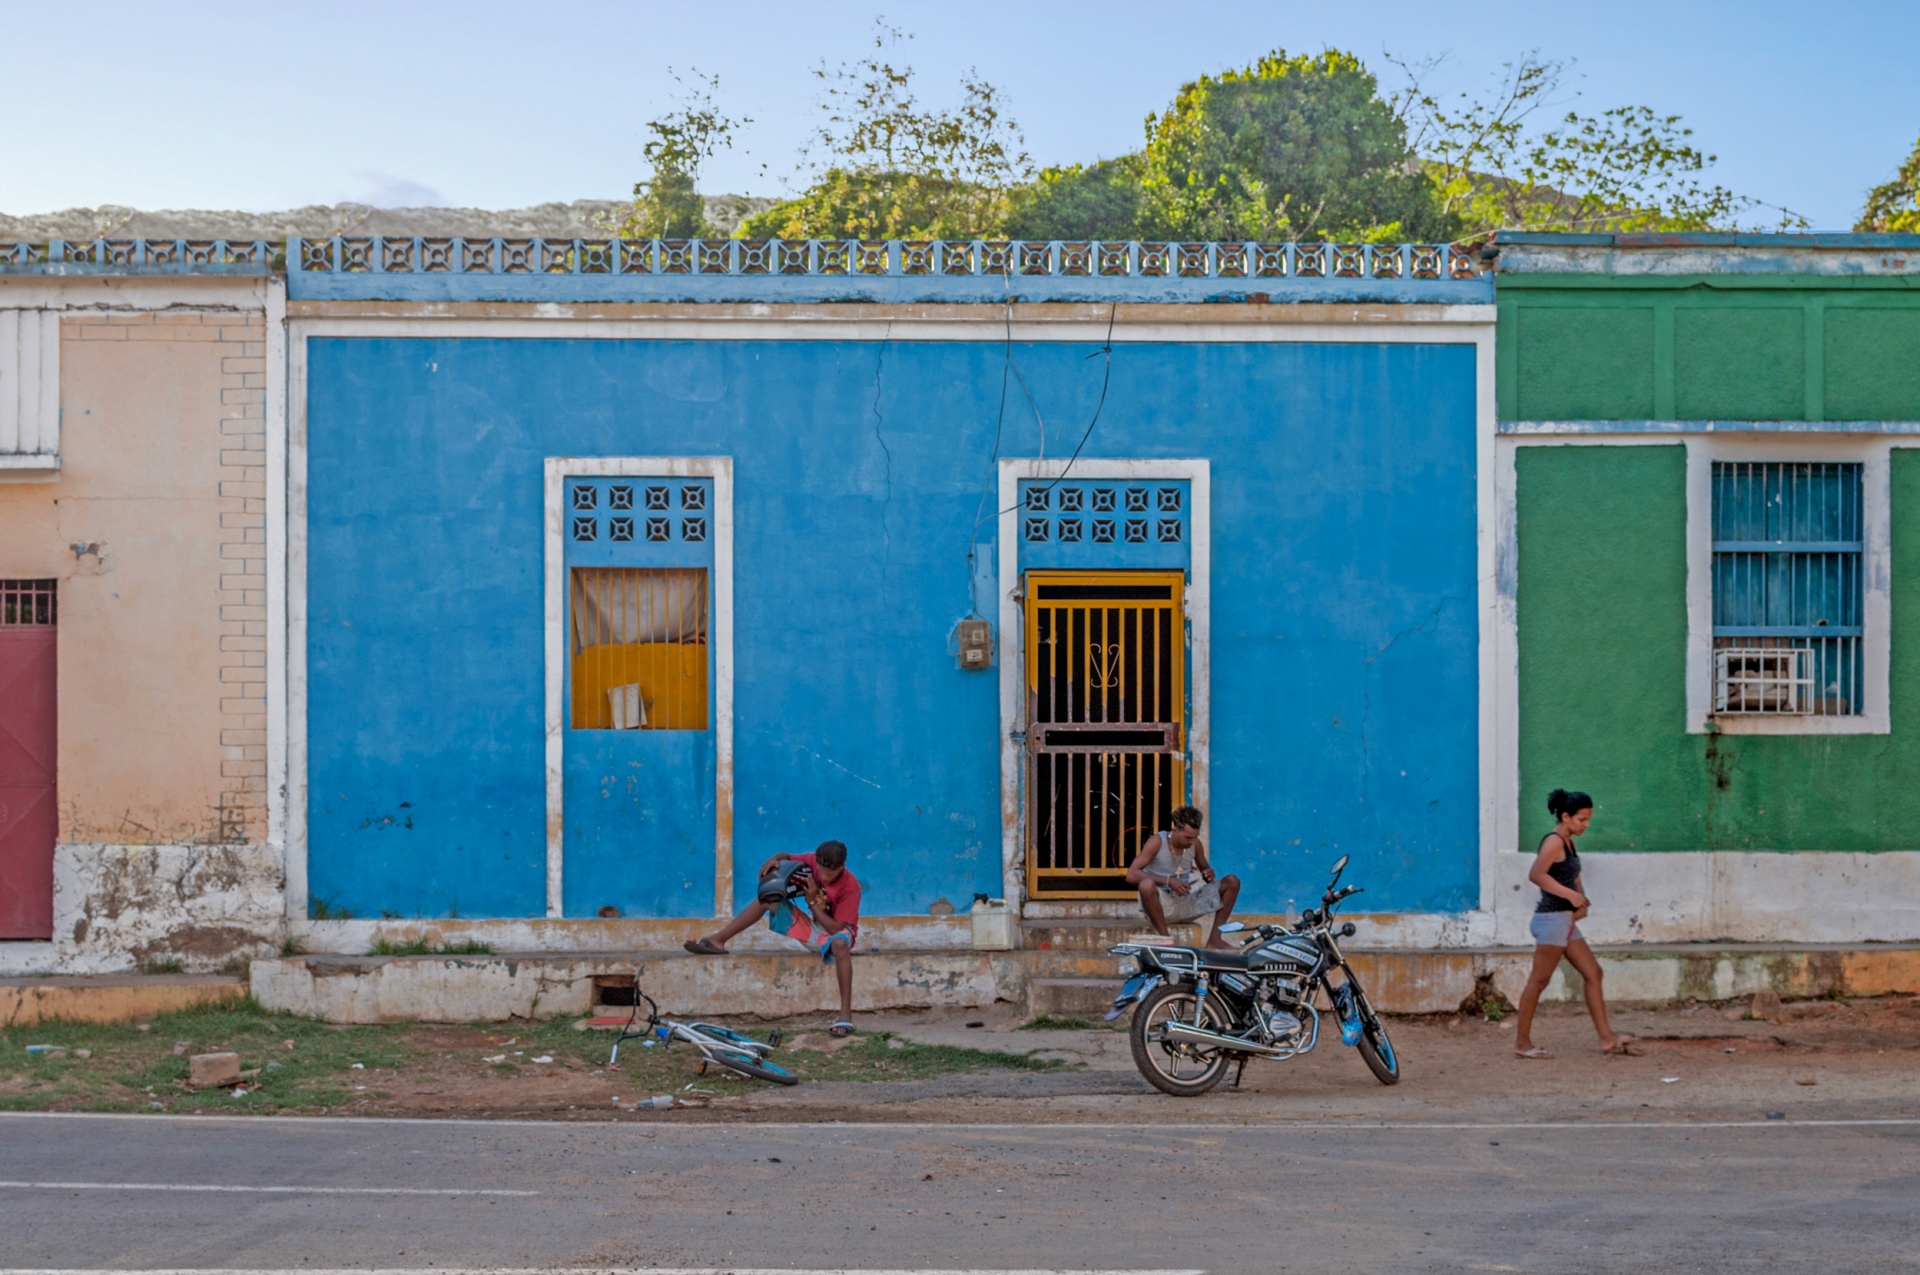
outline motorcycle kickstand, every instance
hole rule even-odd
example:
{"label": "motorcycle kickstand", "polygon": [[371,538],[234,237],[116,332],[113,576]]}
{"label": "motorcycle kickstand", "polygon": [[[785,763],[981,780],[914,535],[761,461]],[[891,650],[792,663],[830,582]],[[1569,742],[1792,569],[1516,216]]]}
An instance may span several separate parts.
{"label": "motorcycle kickstand", "polygon": [[1247,1062],[1247,1057],[1243,1055],[1238,1061],[1235,1073],[1230,1086],[1231,1091],[1239,1091]]}

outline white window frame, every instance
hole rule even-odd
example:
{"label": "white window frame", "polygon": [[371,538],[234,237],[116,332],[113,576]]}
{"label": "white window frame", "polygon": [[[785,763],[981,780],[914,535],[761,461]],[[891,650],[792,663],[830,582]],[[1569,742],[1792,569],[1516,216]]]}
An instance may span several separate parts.
{"label": "white window frame", "polygon": [[570,657],[564,553],[565,483],[570,477],[705,477],[713,481],[713,612],[709,641],[713,656],[715,755],[715,916],[725,918],[733,912],[734,735],[733,730],[733,474],[731,457],[547,457],[544,468],[546,861],[547,916],[563,917],[564,841],[564,754],[566,735],[565,677]]}
{"label": "white window frame", "polygon": [[[1894,439],[1780,433],[1756,437],[1710,435],[1687,437],[1687,600],[1688,630],[1686,684],[1688,733],[1742,735],[1830,735],[1889,734],[1890,730],[1889,679],[1891,602],[1890,453]],[[1712,469],[1715,462],[1855,463],[1862,464],[1863,566],[1862,712],[1848,715],[1712,714],[1714,667],[1712,595]]]}

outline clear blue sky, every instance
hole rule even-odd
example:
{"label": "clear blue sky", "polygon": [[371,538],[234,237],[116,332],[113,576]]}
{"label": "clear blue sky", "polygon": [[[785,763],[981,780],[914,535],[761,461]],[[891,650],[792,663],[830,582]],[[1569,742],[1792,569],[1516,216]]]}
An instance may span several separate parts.
{"label": "clear blue sky", "polygon": [[[624,194],[642,171],[643,122],[670,104],[669,65],[720,74],[723,106],[755,119],[734,152],[709,165],[705,189],[775,194],[817,112],[812,65],[859,55],[873,14],[842,3],[561,5],[423,2],[72,4],[3,0],[7,143],[0,165],[0,213],[21,214],[103,203],[263,210],[346,199],[500,207]],[[1823,231],[1850,228],[1867,187],[1887,179],[1920,132],[1920,2],[1837,0],[1818,5],[1759,2],[1566,4],[1496,0],[1446,6],[1407,2],[1162,4],[979,0],[970,4],[891,4],[872,8],[917,36],[907,49],[927,102],[953,102],[957,78],[970,66],[1005,90],[1036,161],[1065,162],[1121,153],[1138,146],[1143,116],[1164,106],[1185,79],[1245,62],[1268,49],[1347,48],[1386,72],[1379,55],[1452,55],[1440,87],[1477,88],[1502,62],[1528,51],[1574,60],[1580,110],[1636,103],[1683,115],[1703,148],[1720,156],[1712,177],[1742,193],[1804,213]]]}

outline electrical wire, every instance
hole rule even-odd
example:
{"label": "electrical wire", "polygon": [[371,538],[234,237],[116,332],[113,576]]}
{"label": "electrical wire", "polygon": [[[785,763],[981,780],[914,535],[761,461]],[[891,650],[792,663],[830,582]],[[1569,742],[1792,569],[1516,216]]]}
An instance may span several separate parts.
{"label": "electrical wire", "polygon": [[[989,456],[989,487],[983,491],[976,509],[976,520],[970,530],[967,554],[967,589],[969,605],[966,618],[977,618],[977,597],[974,580],[977,568],[978,530],[988,519],[980,513],[998,482],[994,475],[1002,440],[1009,375],[1018,382],[1040,426],[1040,459],[1044,459],[1045,443],[1044,419],[1014,359],[1011,336],[1010,261],[1002,266],[1003,286],[1006,292],[1003,302],[1004,341],[1002,385],[993,444]],[[1112,355],[1112,337],[1117,317],[1117,303],[1110,303],[1109,325],[1102,345],[1085,358],[1104,356],[1103,380],[1094,412],[1061,474],[1041,489],[1048,491],[1067,479],[1102,415],[1110,387]],[[995,519],[1019,508],[1017,503],[992,514]]]}

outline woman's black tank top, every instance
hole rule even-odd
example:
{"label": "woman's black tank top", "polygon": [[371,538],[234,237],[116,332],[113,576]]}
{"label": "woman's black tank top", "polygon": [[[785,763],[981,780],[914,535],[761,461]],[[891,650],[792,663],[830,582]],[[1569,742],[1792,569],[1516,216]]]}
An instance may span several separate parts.
{"label": "woman's black tank top", "polygon": [[[1567,889],[1578,890],[1578,881],[1581,872],[1578,854],[1570,839],[1560,838],[1566,853],[1562,860],[1549,866],[1547,870],[1551,879]],[[1536,907],[1536,913],[1574,911],[1574,905],[1566,899],[1542,889],[1540,899]]]}

